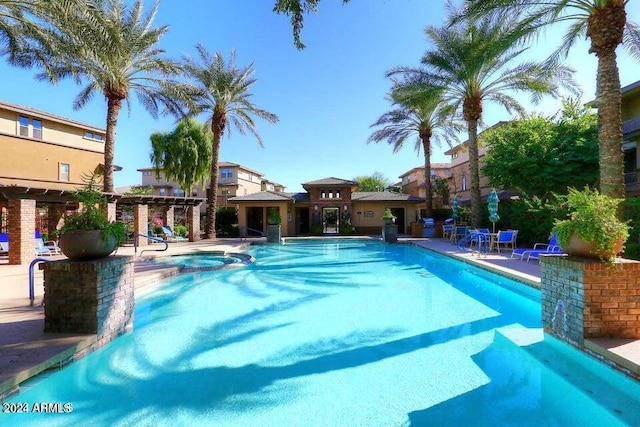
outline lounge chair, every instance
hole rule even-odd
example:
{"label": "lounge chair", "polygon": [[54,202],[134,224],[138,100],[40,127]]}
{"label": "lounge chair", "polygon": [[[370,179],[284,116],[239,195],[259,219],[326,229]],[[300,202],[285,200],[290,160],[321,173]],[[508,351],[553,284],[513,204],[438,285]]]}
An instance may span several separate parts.
{"label": "lounge chair", "polygon": [[168,227],[166,225],[162,227],[164,238],[167,242],[173,242],[186,241],[187,239],[181,236],[178,236],[174,234],[172,230]]}
{"label": "lounge chair", "polygon": [[36,256],[44,256],[42,255],[48,256],[61,255],[62,253],[56,242],[50,241],[44,242],[40,236],[35,239],[35,248]]}
{"label": "lounge chair", "polygon": [[539,255],[544,254],[548,254],[552,253],[556,254],[560,254],[564,253],[560,248],[558,244],[557,237],[557,233],[553,233],[548,243],[535,243],[533,248],[516,248],[512,253],[511,259],[519,256],[520,260],[524,260],[528,261],[531,259],[539,259]]}
{"label": "lounge chair", "polygon": [[8,234],[4,233],[0,233],[0,253],[8,253],[9,247],[9,245]]}

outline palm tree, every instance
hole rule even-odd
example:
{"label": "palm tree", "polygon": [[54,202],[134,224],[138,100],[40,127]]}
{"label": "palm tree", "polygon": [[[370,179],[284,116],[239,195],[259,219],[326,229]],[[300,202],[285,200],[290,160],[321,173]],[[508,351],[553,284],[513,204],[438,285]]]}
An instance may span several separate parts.
{"label": "palm tree", "polygon": [[471,222],[474,227],[479,227],[482,215],[479,176],[478,125],[482,118],[483,102],[492,101],[502,106],[508,111],[524,112],[519,102],[508,93],[515,91],[530,92],[532,102],[537,102],[543,94],[557,95],[560,84],[571,88],[570,70],[555,63],[526,62],[510,67],[511,62],[524,52],[521,43],[531,30],[526,24],[516,22],[514,14],[497,21],[486,17],[440,28],[428,26],[426,33],[434,48],[426,53],[422,60],[424,67],[419,69],[400,68],[392,70],[391,74],[402,73],[417,81],[424,80],[443,88],[442,99],[457,111],[462,111],[463,120],[467,123],[471,188]]}
{"label": "palm tree", "polygon": [[394,81],[394,85],[388,97],[396,108],[380,116],[371,127],[380,127],[369,136],[367,142],[376,142],[386,141],[393,146],[393,153],[399,152],[408,138],[416,135],[415,146],[416,153],[420,153],[421,147],[424,154],[424,174],[426,193],[426,217],[430,219],[433,215],[432,207],[433,203],[433,192],[431,180],[431,165],[432,141],[440,146],[442,140],[451,146],[451,141],[456,139],[455,135],[461,128],[460,124],[452,120],[452,110],[442,102],[439,89],[421,86],[414,88],[412,82],[402,82]]}
{"label": "palm tree", "polygon": [[622,145],[621,88],[616,53],[616,49],[621,43],[635,58],[640,59],[640,26],[626,20],[626,7],[629,0],[561,0],[554,1],[542,0],[482,0],[468,2],[468,7],[464,13],[464,18],[495,13],[500,16],[506,8],[519,13],[528,12],[527,18],[540,28],[547,25],[566,22],[570,23],[563,38],[563,42],[553,56],[562,55],[566,56],[576,40],[587,37],[592,41],[589,52],[595,54],[598,60],[597,75],[596,104],[598,108],[600,148],[600,187],[601,193],[617,198],[624,197],[624,159]]}
{"label": "palm tree", "polygon": [[275,124],[279,120],[276,115],[255,106],[249,98],[253,95],[249,92],[258,79],[251,77],[254,71],[253,62],[243,68],[238,68],[235,63],[235,51],[232,51],[228,61],[219,53],[212,55],[200,43],[196,47],[200,58],[194,59],[185,55],[183,67],[187,76],[193,83],[173,84],[167,87],[169,97],[176,96],[183,98],[191,116],[204,113],[208,115],[213,137],[212,141],[210,183],[205,230],[206,237],[212,240],[216,236],[215,223],[217,200],[219,150],[221,139],[230,123],[239,132],[244,135],[247,131],[255,137],[260,146],[264,145],[257,131],[253,115]]}
{"label": "palm tree", "polygon": [[78,84],[86,80],[86,85],[76,97],[73,104],[75,110],[85,106],[97,92],[101,92],[107,100],[106,132],[104,151],[104,192],[113,192],[113,166],[117,120],[123,101],[129,101],[130,93],[135,93],[141,103],[155,118],[158,114],[159,102],[170,102],[159,89],[165,77],[176,74],[180,69],[177,63],[162,57],[163,51],[157,47],[160,39],[168,30],[168,26],[153,28],[153,21],[158,9],[158,2],[145,16],[142,0],[136,0],[127,11],[125,0],[68,0],[70,1],[40,2],[41,9],[31,11],[41,20],[42,28],[32,35],[32,45],[12,59],[19,65],[38,65],[44,70],[35,77],[55,83],[64,78],[73,77]]}

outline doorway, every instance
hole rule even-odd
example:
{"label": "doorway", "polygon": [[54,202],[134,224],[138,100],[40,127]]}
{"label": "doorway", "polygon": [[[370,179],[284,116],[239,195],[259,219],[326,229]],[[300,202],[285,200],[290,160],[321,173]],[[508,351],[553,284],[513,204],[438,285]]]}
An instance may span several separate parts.
{"label": "doorway", "polygon": [[296,234],[310,234],[310,215],[309,208],[295,208],[296,222]]}
{"label": "doorway", "polygon": [[338,226],[339,208],[333,207],[335,208],[323,208],[322,213],[323,211],[323,233],[328,234],[338,234]]}
{"label": "doorway", "polygon": [[264,207],[248,207],[247,210],[247,236],[255,236],[259,234],[256,231],[264,232],[264,227],[263,223],[264,219]]}
{"label": "doorway", "polygon": [[405,209],[403,208],[392,208],[390,209],[392,213],[396,218],[395,224],[398,226],[398,233],[401,234],[405,234]]}

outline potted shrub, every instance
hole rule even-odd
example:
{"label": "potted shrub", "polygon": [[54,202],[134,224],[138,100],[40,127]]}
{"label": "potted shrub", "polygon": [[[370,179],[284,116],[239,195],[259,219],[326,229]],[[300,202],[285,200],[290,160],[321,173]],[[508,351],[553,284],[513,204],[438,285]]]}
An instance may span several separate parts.
{"label": "potted shrub", "polygon": [[102,193],[95,189],[96,173],[89,178],[86,188],[75,191],[74,196],[81,206],[78,212],[64,217],[64,224],[60,230],[59,246],[65,256],[73,260],[89,260],[109,256],[125,239],[125,224],[121,222],[110,222],[101,208],[107,203]]}
{"label": "potted shrub", "polygon": [[623,199],[615,199],[585,187],[583,191],[570,188],[567,197],[567,203],[569,210],[568,218],[563,220],[556,220],[553,231],[558,233],[558,240],[562,249],[570,255],[598,258],[602,260],[611,262],[615,260],[615,256],[622,250],[624,243],[629,236],[628,225],[617,217],[617,208]]}
{"label": "potted shrub", "polygon": [[383,213],[383,214],[382,218],[385,224],[388,225],[394,223],[395,223],[395,221],[396,217],[394,216],[389,208],[386,208]]}
{"label": "potted shrub", "polygon": [[267,219],[268,226],[267,233],[267,242],[272,243],[280,243],[281,239],[281,222],[282,220],[280,215],[279,208],[273,207],[269,209]]}

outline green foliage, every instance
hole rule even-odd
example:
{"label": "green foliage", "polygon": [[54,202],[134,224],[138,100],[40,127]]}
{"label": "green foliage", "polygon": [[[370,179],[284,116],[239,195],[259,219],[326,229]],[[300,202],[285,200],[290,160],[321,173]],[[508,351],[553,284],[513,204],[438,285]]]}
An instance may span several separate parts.
{"label": "green foliage", "polygon": [[131,186],[131,187],[129,191],[124,193],[124,195],[149,195],[153,194],[153,187],[151,186]]}
{"label": "green foliage", "polygon": [[219,207],[216,212],[216,233],[220,236],[231,237],[235,237],[239,236],[238,219],[238,214],[236,208],[226,207]]}
{"label": "green foliage", "polygon": [[310,227],[310,234],[313,235],[322,235],[323,233],[323,228],[322,224],[311,224]]}
{"label": "green foliage", "polygon": [[392,213],[390,209],[391,208],[386,208],[383,213],[382,218],[384,220],[391,220],[396,218]]}
{"label": "green foliage", "polygon": [[447,206],[450,202],[450,197],[449,180],[444,178],[439,177],[435,177],[434,192],[442,197],[442,202]]}
{"label": "green foliage", "polygon": [[210,174],[212,157],[211,151],[212,145],[212,134],[206,125],[200,123],[193,119],[182,119],[173,132],[165,133],[155,132],[151,136],[152,151],[150,155],[150,159],[155,169],[157,178],[161,169],[166,179],[176,181],[186,193],[190,195],[193,185],[199,181],[203,182]]}
{"label": "green foliage", "polygon": [[382,173],[377,171],[369,176],[360,176],[353,179],[359,184],[356,191],[361,192],[376,192],[383,191],[391,185],[391,181]]}
{"label": "green foliage", "polygon": [[268,208],[268,216],[267,218],[268,224],[275,225],[280,225],[282,221],[279,208],[277,207],[272,207]]}
{"label": "green foliage", "polygon": [[538,116],[524,119],[486,131],[481,138],[489,148],[484,157],[483,173],[494,187],[517,189],[528,194],[544,197],[554,192],[566,195],[568,185],[580,187],[587,185],[593,186],[597,183],[599,171],[598,164],[598,137],[597,116],[566,100],[559,119],[554,120]]}
{"label": "green foliage", "polygon": [[629,228],[627,224],[619,220],[617,216],[618,206],[624,199],[617,199],[601,194],[596,190],[590,190],[588,186],[582,192],[571,187],[567,196],[567,203],[570,211],[569,218],[556,221],[552,231],[558,232],[558,239],[561,245],[567,245],[570,237],[574,233],[585,241],[595,242],[598,251],[612,252],[618,239],[626,241],[629,236]]}
{"label": "green foliage", "polygon": [[340,224],[339,231],[340,235],[348,235],[352,234],[352,225],[349,219],[343,219]]}
{"label": "green foliage", "polygon": [[121,222],[109,222],[103,210],[107,202],[106,198],[100,192],[95,189],[97,185],[97,173],[91,175],[85,178],[87,186],[74,192],[74,197],[81,205],[80,209],[77,213],[64,216],[64,224],[60,230],[60,234],[70,230],[101,230],[103,238],[107,240],[111,234],[115,237],[118,245],[122,244],[125,239],[125,224]]}
{"label": "green foliage", "polygon": [[174,234],[181,237],[186,237],[188,232],[188,230],[186,226],[182,225],[176,225],[174,228]]}
{"label": "green foliage", "polygon": [[546,198],[541,198],[537,196],[531,196],[524,194],[517,200],[500,201],[499,210],[500,219],[497,224],[500,229],[518,229],[518,246],[523,247],[530,247],[539,242],[543,243],[549,240],[555,219],[566,217],[568,212],[566,201],[566,196],[553,194]]}

